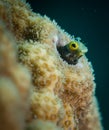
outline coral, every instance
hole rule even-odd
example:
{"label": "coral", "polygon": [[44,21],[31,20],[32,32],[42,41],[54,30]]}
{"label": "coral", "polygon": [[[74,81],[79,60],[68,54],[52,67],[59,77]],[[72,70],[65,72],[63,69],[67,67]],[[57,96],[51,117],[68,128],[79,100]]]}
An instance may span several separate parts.
{"label": "coral", "polygon": [[30,91],[31,91],[30,87],[32,86],[30,78],[30,75],[27,69],[19,64],[17,60],[16,54],[17,50],[14,44],[15,44],[15,42],[12,36],[7,32],[5,27],[4,27],[3,23],[1,23],[0,30],[0,129],[3,130],[10,130],[14,129],[15,130],[19,130],[24,129],[25,125],[25,122],[24,124],[27,114],[28,111],[29,113],[29,103]]}
{"label": "coral", "polygon": [[35,121],[31,122],[33,123],[28,124],[27,129],[28,130],[62,130],[62,128],[56,126],[56,124],[54,124],[54,123],[50,121],[37,120]]}
{"label": "coral", "polygon": [[[94,94],[95,92],[95,87],[93,71],[91,64],[88,60],[84,54],[75,65],[67,63],[60,55],[57,48],[61,46],[64,46],[71,41],[76,40],[76,38],[72,37],[60,28],[55,21],[51,21],[47,16],[42,16],[33,12],[30,7],[25,1],[17,0],[0,0],[0,17],[1,21],[0,26],[0,116],[0,129],[7,130],[7,129],[20,130],[25,130],[23,129],[32,130],[72,130],[102,130],[98,108],[96,98]],[[83,43],[79,40],[77,40],[82,47]]]}

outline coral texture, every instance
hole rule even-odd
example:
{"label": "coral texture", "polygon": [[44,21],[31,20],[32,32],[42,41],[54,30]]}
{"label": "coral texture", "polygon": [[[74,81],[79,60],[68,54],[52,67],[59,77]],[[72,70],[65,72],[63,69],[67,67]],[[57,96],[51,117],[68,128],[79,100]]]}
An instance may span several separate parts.
{"label": "coral texture", "polygon": [[[32,11],[29,5],[25,1],[17,0],[0,0],[0,21],[1,19],[0,28],[0,130],[65,130],[102,130],[98,108],[96,98],[94,94],[95,90],[95,87],[93,71],[91,64],[87,59],[85,55],[81,57],[76,65],[71,65],[62,59],[57,49],[58,46],[63,46],[76,38],[72,37],[60,28],[55,21],[51,21],[48,17],[37,14]],[[83,43],[79,40],[78,42],[82,45]]]}

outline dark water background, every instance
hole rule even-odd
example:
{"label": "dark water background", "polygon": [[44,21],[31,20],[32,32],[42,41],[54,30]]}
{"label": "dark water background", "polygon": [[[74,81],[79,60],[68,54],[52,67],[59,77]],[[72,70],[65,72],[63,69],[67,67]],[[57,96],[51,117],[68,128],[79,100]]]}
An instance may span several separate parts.
{"label": "dark water background", "polygon": [[97,87],[96,90],[96,95],[98,99],[101,113],[103,118],[103,125],[105,130],[109,130],[109,79],[109,6],[108,1],[102,0],[86,0],[88,1],[80,0],[82,1],[76,0],[26,0],[31,4],[33,11],[40,13],[41,15],[45,15],[45,14],[51,18],[51,20],[55,19],[58,24],[69,33],[78,37],[81,37],[82,41],[85,42],[89,50],[87,54],[88,59],[92,62],[95,73]]}

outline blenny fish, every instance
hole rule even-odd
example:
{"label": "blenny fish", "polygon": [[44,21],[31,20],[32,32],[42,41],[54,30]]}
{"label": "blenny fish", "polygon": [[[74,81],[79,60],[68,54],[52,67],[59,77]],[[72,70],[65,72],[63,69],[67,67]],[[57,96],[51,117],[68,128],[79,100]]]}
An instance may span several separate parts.
{"label": "blenny fish", "polygon": [[84,45],[79,41],[77,41],[75,40],[70,42],[64,46],[58,46],[57,49],[60,54],[61,58],[67,62],[68,64],[72,64],[75,65],[79,62],[78,61],[80,58],[81,57],[87,52],[87,47]]}

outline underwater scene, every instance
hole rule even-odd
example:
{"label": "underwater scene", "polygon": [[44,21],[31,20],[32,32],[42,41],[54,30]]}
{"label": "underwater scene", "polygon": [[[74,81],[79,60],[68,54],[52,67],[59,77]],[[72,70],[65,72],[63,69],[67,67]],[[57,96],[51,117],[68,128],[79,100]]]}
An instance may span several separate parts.
{"label": "underwater scene", "polygon": [[109,59],[108,55],[109,45],[109,10],[107,2],[103,1],[91,0],[84,1],[76,0],[28,0],[0,0],[0,130],[109,130],[109,114],[108,110],[109,102],[109,85],[108,80],[109,68]]}

